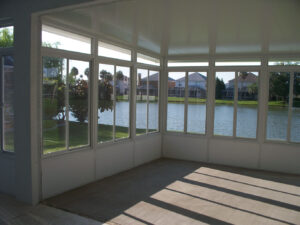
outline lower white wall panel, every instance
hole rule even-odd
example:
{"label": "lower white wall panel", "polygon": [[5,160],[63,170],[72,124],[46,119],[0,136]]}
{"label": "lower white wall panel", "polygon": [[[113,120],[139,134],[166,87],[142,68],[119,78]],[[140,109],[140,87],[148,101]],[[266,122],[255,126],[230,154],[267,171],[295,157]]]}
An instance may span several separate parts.
{"label": "lower white wall panel", "polygon": [[0,155],[0,192],[1,192],[13,195],[15,194],[15,162],[14,157],[8,156]]}
{"label": "lower white wall panel", "polygon": [[148,162],[157,159],[161,157],[161,135],[152,134],[144,138],[136,139],[135,142],[135,156],[134,160],[135,166],[137,166]]}
{"label": "lower white wall panel", "polygon": [[260,165],[261,169],[266,170],[276,171],[283,172],[300,174],[300,147],[295,145],[279,144],[269,144],[267,143],[262,145],[261,160]]}
{"label": "lower white wall panel", "polygon": [[132,141],[123,141],[125,142],[116,143],[96,150],[96,178],[97,180],[129,169],[133,167],[133,157],[134,151],[133,147],[134,145]]}
{"label": "lower white wall panel", "polygon": [[42,164],[42,193],[43,199],[50,197],[86,184],[94,180],[94,153],[91,149],[86,151],[76,151],[61,155],[57,156],[50,157],[43,159]]}
{"label": "lower white wall panel", "polygon": [[[215,164],[227,165],[232,166],[281,172],[289,173],[300,174],[300,147],[296,145],[269,143],[260,144],[254,140],[233,139],[219,138],[213,138],[209,139],[201,136],[195,137],[188,135],[165,134],[163,138],[163,157],[203,162],[209,162]],[[208,153],[208,158],[206,157]]]}
{"label": "lower white wall panel", "polygon": [[130,140],[126,140],[110,144],[101,145],[95,150],[83,150],[71,152],[60,155],[47,157],[42,160],[42,199],[48,198],[83,185],[103,178],[132,168],[138,165],[157,159],[161,157],[161,134],[154,134],[139,138],[134,141]]}
{"label": "lower white wall panel", "polygon": [[180,159],[186,160],[199,161],[206,162],[207,160],[207,140],[201,137],[186,136],[174,135],[165,135],[163,138],[163,155],[164,157]]}
{"label": "lower white wall panel", "polygon": [[209,145],[209,160],[211,163],[227,165],[242,167],[249,168],[257,168],[258,164],[259,156],[259,144],[254,142],[250,142],[239,140],[211,139]]}

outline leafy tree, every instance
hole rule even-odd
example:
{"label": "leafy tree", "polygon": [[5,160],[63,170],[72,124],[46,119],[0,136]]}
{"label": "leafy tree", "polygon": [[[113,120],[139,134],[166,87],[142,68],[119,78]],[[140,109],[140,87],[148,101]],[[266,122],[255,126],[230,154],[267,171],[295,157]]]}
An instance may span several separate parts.
{"label": "leafy tree", "polygon": [[52,43],[53,44],[46,42],[42,42],[42,46],[45,47],[54,48],[58,48],[58,46],[62,43],[58,42]]}
{"label": "leafy tree", "polygon": [[2,28],[4,29],[0,29],[0,47],[9,47],[13,46],[14,39],[13,32],[12,34],[8,28]]}
{"label": "leafy tree", "polygon": [[124,79],[124,75],[122,71],[117,71],[116,75],[116,79],[119,80],[123,80]]}
{"label": "leafy tree", "polygon": [[222,78],[221,81],[217,76],[216,80],[216,84],[215,97],[217,99],[222,99],[223,95],[223,91],[226,89],[225,84]]}
{"label": "leafy tree", "polygon": [[113,79],[113,77],[111,73],[106,71],[107,70],[103,70],[101,71],[100,72],[100,76],[101,80],[108,82],[112,81]]}
{"label": "leafy tree", "polygon": [[62,75],[63,67],[63,58],[43,57],[43,64],[45,69],[53,69],[56,74],[52,77],[44,77],[43,80],[44,107],[44,117],[47,119],[51,119],[56,116],[58,120],[65,121],[65,112],[64,108],[65,104],[65,89],[66,85]]}
{"label": "leafy tree", "polygon": [[88,115],[88,83],[86,80],[82,79],[84,75],[80,75],[80,78],[75,80],[75,84],[70,84],[70,95],[69,93],[70,101],[70,111],[71,111],[73,115],[78,121],[82,123],[87,119]]}
{"label": "leafy tree", "polygon": [[272,73],[270,78],[269,89],[270,100],[277,100],[286,101],[288,100],[289,92],[289,74],[287,73]]}
{"label": "leafy tree", "polygon": [[294,93],[293,106],[296,107],[300,107],[300,73],[295,73],[294,76]]}
{"label": "leafy tree", "polygon": [[101,70],[103,71],[100,71],[100,79],[98,82],[98,105],[100,112],[105,112],[103,111],[111,110],[112,112],[113,106],[113,101],[112,97],[113,91],[113,87],[111,83],[113,79],[113,78],[112,74],[105,70]]}
{"label": "leafy tree", "polygon": [[251,95],[257,95],[258,91],[258,87],[257,83],[254,83],[252,84],[247,87],[248,89],[248,93]]}

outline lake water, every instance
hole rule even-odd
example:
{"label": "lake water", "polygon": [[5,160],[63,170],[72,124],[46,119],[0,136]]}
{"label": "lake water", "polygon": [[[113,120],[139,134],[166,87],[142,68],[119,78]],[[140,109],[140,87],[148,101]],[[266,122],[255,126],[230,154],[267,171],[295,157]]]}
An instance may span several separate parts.
{"label": "lake water", "polygon": [[[268,111],[267,128],[267,135],[268,139],[277,140],[286,140],[287,134],[287,127],[288,121],[287,119],[288,109],[283,107],[270,107]],[[257,106],[238,106],[237,111],[237,122],[236,137],[256,138],[256,130],[257,124]],[[215,105],[214,135],[233,136],[233,118],[234,110],[232,105]],[[206,109],[205,104],[191,104],[188,106],[187,131],[191,133],[205,133],[205,125]],[[168,103],[168,107],[167,130],[172,131],[183,131],[184,127],[184,104]],[[121,126],[129,126],[129,102],[116,102],[116,125]],[[300,142],[300,108],[293,108],[291,126],[291,141],[296,142]],[[137,103],[136,119],[136,128],[145,128],[147,123],[146,119],[147,111],[146,103]],[[158,103],[149,103],[149,129],[157,129],[158,125]],[[98,112],[99,117],[97,123],[101,124],[113,125],[113,111],[106,111],[102,113]],[[77,121],[74,117],[70,116],[70,120]]]}

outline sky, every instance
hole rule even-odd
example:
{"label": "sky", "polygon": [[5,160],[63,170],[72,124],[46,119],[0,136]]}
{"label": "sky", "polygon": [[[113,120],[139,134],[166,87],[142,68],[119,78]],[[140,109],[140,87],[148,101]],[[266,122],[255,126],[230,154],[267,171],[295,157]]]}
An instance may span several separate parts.
{"label": "sky", "polygon": [[10,34],[13,34],[14,28],[13,26],[8,26],[10,27],[4,27],[0,28],[0,32],[1,31],[4,29],[8,29]]}

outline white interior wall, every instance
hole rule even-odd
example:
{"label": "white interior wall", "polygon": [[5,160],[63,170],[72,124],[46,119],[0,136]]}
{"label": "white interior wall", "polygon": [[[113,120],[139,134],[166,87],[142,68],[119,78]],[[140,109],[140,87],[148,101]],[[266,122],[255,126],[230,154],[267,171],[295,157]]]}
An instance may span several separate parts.
{"label": "white interior wall", "polygon": [[143,137],[139,137],[134,140],[124,140],[117,143],[106,144],[94,150],[82,150],[70,152],[66,154],[55,156],[51,156],[47,157],[42,160],[42,199],[47,198],[81,186],[114,174],[124,171],[161,157],[161,136],[160,132],[155,134],[151,134]]}
{"label": "white interior wall", "polygon": [[15,194],[15,160],[13,155],[8,155],[1,153],[0,154],[0,192],[1,192],[13,195]]}
{"label": "white interior wall", "polygon": [[[224,138],[197,138],[186,135],[178,137],[178,135],[172,134],[165,134],[163,138],[163,156],[168,158],[185,159],[194,161],[225,165],[235,166],[239,167],[289,173],[296,174],[300,174],[300,165],[299,161],[300,157],[300,153],[299,146],[291,144],[282,144],[268,143],[260,144],[256,141],[236,140],[232,140]],[[204,156],[208,153],[208,157]]]}

